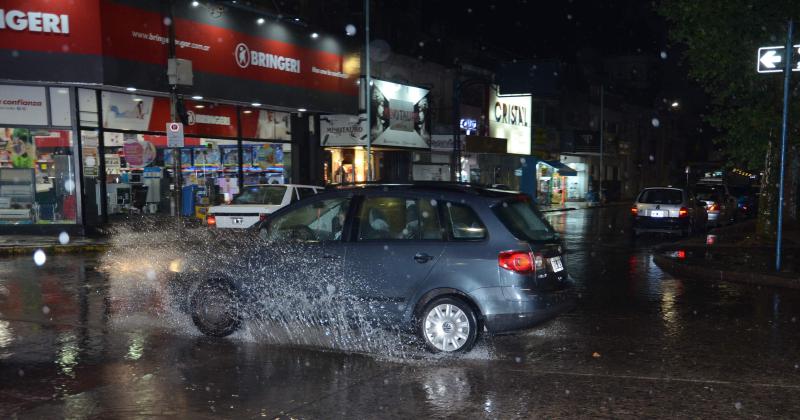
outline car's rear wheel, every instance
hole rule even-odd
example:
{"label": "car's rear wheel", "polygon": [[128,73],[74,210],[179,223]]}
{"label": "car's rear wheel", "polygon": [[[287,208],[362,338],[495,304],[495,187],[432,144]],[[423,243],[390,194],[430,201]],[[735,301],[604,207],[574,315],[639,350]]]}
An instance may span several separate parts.
{"label": "car's rear wheel", "polygon": [[225,337],[237,331],[241,325],[241,304],[232,286],[223,282],[209,281],[200,285],[192,295],[190,304],[192,319],[197,328],[204,334],[215,337]]}
{"label": "car's rear wheel", "polygon": [[451,297],[437,298],[427,304],[418,318],[418,334],[430,351],[437,353],[453,353],[469,351],[475,344],[478,334],[478,323],[475,311],[463,300]]}

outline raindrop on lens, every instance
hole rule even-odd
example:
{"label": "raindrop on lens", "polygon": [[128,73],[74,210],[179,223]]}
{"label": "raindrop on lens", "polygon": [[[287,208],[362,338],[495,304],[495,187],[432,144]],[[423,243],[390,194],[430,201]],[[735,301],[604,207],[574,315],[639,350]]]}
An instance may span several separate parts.
{"label": "raindrop on lens", "polygon": [[432,206],[437,206],[437,200],[433,199],[430,202]]}
{"label": "raindrop on lens", "polygon": [[170,26],[172,24],[172,20],[168,17],[165,17],[163,20],[164,25],[166,26]]}
{"label": "raindrop on lens", "polygon": [[72,193],[75,189],[75,182],[71,179],[67,179],[64,184],[64,186],[65,190],[69,193]]}
{"label": "raindrop on lens", "polygon": [[651,121],[651,125],[652,123],[653,127],[657,127],[656,128],[660,126],[660,122],[658,118],[654,118]]}
{"label": "raindrop on lens", "polygon": [[660,56],[662,59],[666,59],[668,56],[666,51],[661,51]]}
{"label": "raindrop on lens", "polygon": [[63,245],[65,245],[69,243],[70,239],[69,234],[66,232],[61,232],[59,235],[58,239],[60,244]]}
{"label": "raindrop on lens", "polygon": [[349,24],[345,26],[345,29],[346,35],[350,36],[354,36],[356,33],[356,28],[353,24]]}
{"label": "raindrop on lens", "polygon": [[34,252],[34,253],[33,257],[34,261],[37,266],[41,266],[45,264],[46,260],[46,255],[44,251],[40,249],[39,249]]}
{"label": "raindrop on lens", "polygon": [[42,307],[42,313],[46,315],[50,313],[50,308],[46,305]]}
{"label": "raindrop on lens", "polygon": [[741,402],[736,402],[734,405],[737,410],[739,410],[743,407],[742,406]]}

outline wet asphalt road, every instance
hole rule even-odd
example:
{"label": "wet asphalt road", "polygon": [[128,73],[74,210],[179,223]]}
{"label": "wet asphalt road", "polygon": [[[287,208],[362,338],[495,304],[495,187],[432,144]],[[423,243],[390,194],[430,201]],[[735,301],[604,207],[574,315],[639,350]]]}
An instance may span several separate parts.
{"label": "wet asphalt road", "polygon": [[467,358],[441,358],[420,354],[405,358],[266,344],[257,339],[207,339],[196,334],[190,323],[165,320],[155,307],[117,316],[107,280],[96,269],[98,257],[50,256],[43,267],[36,267],[31,257],[0,260],[0,418],[131,418],[154,417],[205,418],[439,418],[692,417],[696,418],[743,417],[800,418],[800,329],[799,292],[730,284],[696,283],[672,278],[652,263],[652,248],[669,238],[648,238],[632,243],[626,232],[626,207],[551,213],[547,216],[564,237],[569,251],[566,266],[577,283],[580,299],[578,309],[524,334],[486,338]]}

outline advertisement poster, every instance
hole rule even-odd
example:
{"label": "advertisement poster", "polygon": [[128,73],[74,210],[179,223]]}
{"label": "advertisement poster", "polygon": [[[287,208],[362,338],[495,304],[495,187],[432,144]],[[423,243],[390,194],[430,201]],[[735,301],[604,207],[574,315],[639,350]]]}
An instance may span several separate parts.
{"label": "advertisement poster", "polygon": [[357,115],[346,115],[338,114],[336,115],[324,115],[320,117],[321,146],[325,147],[334,146],[367,146],[367,127],[365,114]]}
{"label": "advertisement poster", "polygon": [[499,95],[497,87],[491,89],[490,100],[489,137],[507,139],[507,153],[512,154],[531,155],[531,95]]}
{"label": "advertisement poster", "polygon": [[0,89],[0,124],[31,125],[48,125],[46,96],[44,87],[19,86],[11,85],[3,85]]}
{"label": "advertisement poster", "polygon": [[209,147],[193,148],[194,166],[202,166],[219,167],[221,163],[221,158],[219,149],[217,147],[207,148]]}
{"label": "advertisement poster", "polygon": [[137,168],[142,168],[147,166],[155,160],[156,154],[156,148],[152,143],[138,139],[138,136],[134,134],[125,134],[123,148],[124,156],[127,163],[130,167]]}
{"label": "advertisement poster", "polygon": [[428,106],[428,90],[420,88],[383,81],[375,80],[371,93],[371,99],[370,104],[372,112],[371,131],[373,145],[418,148],[430,148],[430,140]]}
{"label": "advertisement poster", "polygon": [[256,138],[275,140],[282,140],[291,141],[291,115],[288,113],[265,110],[259,110]]}
{"label": "advertisement poster", "polygon": [[103,126],[109,128],[143,131],[148,131],[153,108],[153,98],[144,96],[106,92],[102,92],[103,113],[104,119]]}

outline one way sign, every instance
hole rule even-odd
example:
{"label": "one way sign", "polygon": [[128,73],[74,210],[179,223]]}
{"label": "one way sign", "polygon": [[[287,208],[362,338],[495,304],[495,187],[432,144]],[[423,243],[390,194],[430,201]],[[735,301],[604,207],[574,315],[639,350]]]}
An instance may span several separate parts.
{"label": "one way sign", "polygon": [[[762,47],[758,49],[757,66],[757,73],[774,73],[783,72],[785,65],[783,61],[785,51],[785,47],[781,46],[776,46],[772,47]],[[795,61],[791,71],[800,71],[800,45],[794,45],[793,58]]]}

